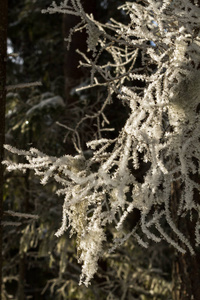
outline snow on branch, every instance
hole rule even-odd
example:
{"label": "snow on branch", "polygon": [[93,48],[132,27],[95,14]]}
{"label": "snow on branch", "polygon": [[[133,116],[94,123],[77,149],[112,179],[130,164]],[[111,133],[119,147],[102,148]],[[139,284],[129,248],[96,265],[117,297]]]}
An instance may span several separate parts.
{"label": "snow on branch", "polygon": [[4,211],[4,214],[9,215],[15,217],[30,219],[38,219],[39,217],[40,216],[31,214],[16,212],[8,210],[9,211]]}
{"label": "snow on branch", "polygon": [[30,83],[25,83],[13,85],[8,85],[6,88],[7,92],[8,91],[19,89],[29,88],[38,86],[42,86],[42,83],[40,82],[32,82]]}

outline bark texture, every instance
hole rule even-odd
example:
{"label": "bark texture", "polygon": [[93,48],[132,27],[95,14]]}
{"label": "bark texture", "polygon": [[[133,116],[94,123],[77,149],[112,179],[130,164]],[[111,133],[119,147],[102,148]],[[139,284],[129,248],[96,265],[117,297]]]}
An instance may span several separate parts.
{"label": "bark texture", "polygon": [[[199,249],[195,245],[195,238],[194,229],[198,216],[193,213],[192,218],[189,215],[183,218],[177,215],[178,207],[179,200],[181,196],[181,186],[178,181],[173,183],[172,188],[171,207],[171,211],[174,222],[181,232],[183,232],[185,236],[190,242],[192,246],[196,253],[195,255],[191,255],[188,250],[184,255],[176,251],[174,255],[174,259],[172,269],[172,275],[173,285],[172,296],[173,300],[200,300],[200,254]],[[200,203],[199,194],[194,195],[196,203]],[[180,243],[175,235],[173,238],[179,243]]]}
{"label": "bark texture", "polygon": [[[3,148],[5,137],[5,113],[6,91],[6,71],[7,49],[7,20],[8,4],[7,0],[0,0],[0,217],[0,221],[2,221],[3,213],[3,173],[4,169],[2,164],[1,163],[2,162],[4,153]],[[0,298],[1,300],[2,280],[2,243],[3,235],[2,226],[0,223]]]}

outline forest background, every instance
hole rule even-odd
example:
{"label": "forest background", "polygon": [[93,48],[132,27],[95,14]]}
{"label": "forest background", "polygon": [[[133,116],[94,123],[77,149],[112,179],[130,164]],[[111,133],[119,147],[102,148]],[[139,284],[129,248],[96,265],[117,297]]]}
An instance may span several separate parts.
{"label": "forest background", "polygon": [[[68,232],[58,239],[54,234],[59,227],[62,213],[62,198],[52,196],[56,188],[53,182],[44,187],[40,186],[39,179],[35,178],[30,170],[23,174],[17,172],[5,174],[4,208],[5,212],[4,219],[5,225],[14,222],[16,226],[4,226],[3,251],[3,299],[57,299],[139,299],[143,300],[152,299],[170,299],[172,284],[172,259],[173,251],[164,242],[157,245],[152,243],[148,249],[144,249],[134,243],[131,238],[113,253],[106,255],[104,259],[100,260],[98,272],[87,289],[84,285],[78,286],[81,271],[81,267],[77,262],[77,257],[75,240],[69,237]],[[77,67],[80,58],[74,49],[86,50],[86,35],[75,34],[69,51],[67,52],[65,39],[69,34],[70,28],[75,25],[77,21],[73,16],[59,15],[47,15],[41,14],[41,10],[48,7],[52,2],[48,0],[33,1],[23,0],[9,0],[8,19],[8,51],[9,55],[7,65],[7,85],[41,81],[43,86],[13,90],[7,93],[6,122],[6,143],[21,149],[37,148],[48,155],[59,156],[66,154],[75,154],[70,128],[75,128],[85,114],[98,111],[103,101],[93,90],[76,93],[75,88],[88,81],[89,73]],[[108,21],[111,16],[120,21],[125,21],[125,16],[116,8],[125,1],[114,0],[104,1],[91,0],[84,3],[85,10],[89,13],[93,13],[96,19],[102,22]],[[110,105],[106,112],[112,126],[119,132],[124,123],[129,112],[126,107],[118,102]],[[78,129],[81,139],[81,146],[86,150],[86,142],[95,136],[96,128],[94,123],[90,120],[86,122],[81,123]],[[8,214],[10,210],[23,213],[39,215],[38,219],[26,219]],[[130,230],[138,219],[137,215],[132,214],[126,221],[127,230]],[[108,228],[107,236],[113,237],[112,228]],[[7,159],[11,154],[6,153]]]}

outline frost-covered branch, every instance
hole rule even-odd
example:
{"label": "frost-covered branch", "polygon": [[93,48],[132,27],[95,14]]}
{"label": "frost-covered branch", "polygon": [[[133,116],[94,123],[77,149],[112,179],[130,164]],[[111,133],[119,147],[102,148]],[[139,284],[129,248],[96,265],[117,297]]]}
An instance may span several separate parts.
{"label": "frost-covered branch", "polygon": [[[107,24],[101,24],[85,13],[79,0],[63,1],[58,6],[55,2],[44,12],[72,14],[82,19],[73,31],[81,30],[84,26],[88,34],[88,51],[92,51],[93,57],[80,53],[83,60],[81,65],[91,69],[90,83],[85,87],[79,88],[79,92],[85,88],[105,86],[108,92],[104,105],[95,116],[86,116],[107,119],[104,113],[111,100],[113,93],[117,94],[118,99],[130,108],[130,113],[118,137],[113,140],[101,137],[87,143],[88,148],[92,150],[93,156],[87,159],[80,148],[77,156],[50,157],[35,149],[26,152],[6,145],[8,151],[24,156],[27,161],[20,164],[4,161],[8,171],[32,169],[41,179],[41,184],[46,184],[50,178],[55,180],[60,186],[56,193],[64,197],[62,225],[55,235],[61,236],[67,228],[77,235],[77,242],[79,253],[79,259],[83,264],[81,280],[87,285],[96,271],[98,258],[103,254],[103,246],[106,242],[105,228],[111,223],[121,234],[120,239],[115,239],[113,249],[131,236],[146,248],[150,240],[158,242],[164,239],[183,254],[187,251],[194,255],[196,249],[192,243],[177,226],[171,209],[173,188],[176,184],[180,187],[177,215],[183,220],[188,215],[196,221],[194,228],[196,246],[200,244],[199,205],[195,200],[195,194],[200,192],[200,185],[196,179],[199,175],[200,139],[200,118],[199,114],[200,92],[200,72],[199,67],[200,45],[200,37],[194,28],[200,28],[200,9],[188,1],[146,0],[143,5],[134,2],[127,2],[119,8],[127,15],[127,25],[112,20]],[[127,217],[135,209],[140,210],[141,220],[130,233],[126,234],[123,230],[123,224]],[[102,63],[101,56],[108,54],[108,61]],[[141,85],[134,85],[135,80],[143,83]],[[100,122],[100,129],[105,130]]]}

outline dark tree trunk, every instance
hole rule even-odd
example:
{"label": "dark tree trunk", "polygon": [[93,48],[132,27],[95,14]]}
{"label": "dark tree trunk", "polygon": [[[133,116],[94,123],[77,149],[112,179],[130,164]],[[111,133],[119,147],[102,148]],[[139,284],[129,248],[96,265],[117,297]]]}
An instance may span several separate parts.
{"label": "dark tree trunk", "polygon": [[[185,254],[175,251],[172,269],[172,279],[173,285],[172,296],[173,300],[200,300],[200,254],[199,250],[195,245],[195,235],[194,230],[195,226],[198,216],[193,211],[193,218],[191,219],[189,215],[183,218],[177,215],[178,208],[178,204],[181,196],[181,187],[178,181],[172,184],[171,206],[171,210],[172,216],[174,222],[181,232],[183,232],[185,236],[190,242],[192,246],[196,253],[195,255],[191,255],[188,250]],[[199,194],[195,193],[195,203],[200,203]],[[172,237],[180,244],[176,236]],[[195,180],[195,178],[192,179]]]}
{"label": "dark tree trunk", "polygon": [[187,253],[188,254],[179,254],[177,252],[173,263],[173,300],[199,300],[200,296],[200,286],[199,282],[200,278],[200,262],[199,255],[192,256]]}
{"label": "dark tree trunk", "polygon": [[[66,49],[64,57],[64,62],[65,92],[64,90],[65,97],[65,101],[68,105],[73,102],[73,98],[70,94],[71,89],[80,83],[80,81],[84,74],[82,69],[78,68],[80,58],[80,55],[76,53],[76,48],[83,52],[86,52],[87,48],[86,40],[87,38],[86,32],[78,32],[73,35],[69,50]],[[81,20],[76,17],[69,15],[63,14],[63,36],[65,39],[68,38],[71,29]],[[89,0],[91,1],[86,1],[82,3],[84,8],[87,13],[93,13],[95,16],[96,0]],[[67,48],[68,42],[64,42],[65,48]]]}
{"label": "dark tree trunk", "polygon": [[[3,148],[5,137],[5,113],[6,91],[6,71],[7,49],[7,20],[8,4],[7,0],[0,0],[0,220],[1,222],[3,215],[3,175],[4,169],[2,164],[1,163],[2,162],[4,153]],[[2,280],[2,243],[3,235],[2,226],[0,223],[0,298],[1,300]]]}

